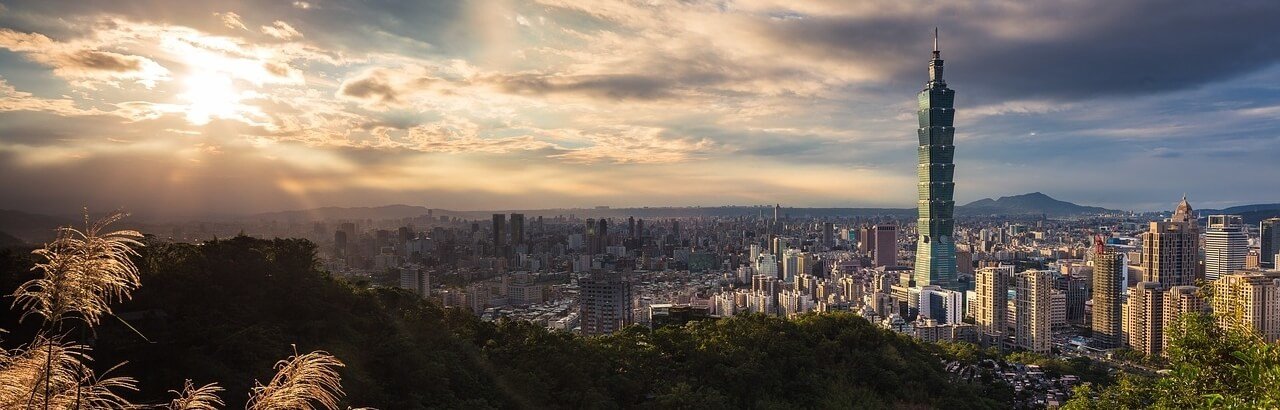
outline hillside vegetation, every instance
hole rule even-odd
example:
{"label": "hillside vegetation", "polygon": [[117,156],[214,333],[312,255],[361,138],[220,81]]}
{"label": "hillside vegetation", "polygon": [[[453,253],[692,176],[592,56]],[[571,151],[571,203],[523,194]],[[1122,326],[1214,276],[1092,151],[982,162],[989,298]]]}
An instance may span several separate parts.
{"label": "hillside vegetation", "polygon": [[[978,392],[981,387],[953,382],[941,368],[941,350],[889,332],[851,314],[812,315],[790,320],[761,316],[746,316],[655,330],[633,327],[612,336],[585,338],[520,322],[486,323],[464,312],[445,309],[399,289],[372,289],[332,278],[317,269],[314,245],[304,240],[236,238],[198,244],[147,244],[136,258],[142,284],[130,300],[117,304],[115,312],[137,331],[110,317],[92,330],[71,330],[92,345],[95,367],[105,368],[127,361],[112,373],[136,377],[139,391],[124,393],[136,403],[163,403],[189,378],[197,385],[215,382],[226,389],[223,398],[232,409],[246,402],[253,380],[270,380],[277,359],[305,351],[327,351],[347,365],[339,369],[347,404],[385,409],[458,408],[1002,408]],[[0,257],[0,286],[11,290],[28,278],[33,258],[24,251],[9,250]],[[35,332],[31,319],[17,325],[17,312],[8,312],[0,323],[7,349]]]}

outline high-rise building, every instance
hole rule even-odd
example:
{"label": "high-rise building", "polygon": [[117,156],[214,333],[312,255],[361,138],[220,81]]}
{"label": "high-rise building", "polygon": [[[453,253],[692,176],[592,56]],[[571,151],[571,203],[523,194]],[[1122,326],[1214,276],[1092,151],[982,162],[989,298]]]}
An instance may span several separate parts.
{"label": "high-rise building", "polygon": [[1028,270],[1014,275],[1016,316],[1015,331],[1015,342],[1017,346],[1031,352],[1044,354],[1049,352],[1052,345],[1051,317],[1052,313],[1051,299],[1050,295],[1054,278],[1055,272],[1046,270]]}
{"label": "high-rise building", "polygon": [[884,224],[874,226],[874,236],[873,262],[874,266],[897,266],[897,226]]}
{"label": "high-rise building", "polygon": [[1280,340],[1280,272],[1242,271],[1223,275],[1213,283],[1212,309],[1220,327],[1227,329],[1240,329],[1255,332],[1269,343]]}
{"label": "high-rise building", "polygon": [[782,263],[783,269],[782,281],[789,283],[793,283],[795,281],[795,277],[799,274],[801,253],[799,250],[793,249],[788,249],[783,254],[783,259]]}
{"label": "high-rise building", "polygon": [[525,233],[524,215],[519,213],[512,213],[510,216],[510,237],[512,245],[519,245],[524,243]]}
{"label": "high-rise building", "polygon": [[[1195,220],[1177,221],[1171,219],[1163,222],[1151,222],[1149,230],[1141,235],[1143,251],[1141,262],[1144,272],[1143,281],[1159,283],[1165,289],[1175,286],[1194,285],[1199,253],[1199,234]],[[1184,195],[1178,208],[1179,212],[1184,209],[1189,213],[1190,207]]]}
{"label": "high-rise building", "polygon": [[1164,297],[1163,318],[1163,327],[1165,335],[1161,343],[1161,352],[1167,352],[1169,341],[1168,332],[1175,328],[1175,324],[1183,315],[1195,313],[1203,313],[1207,312],[1207,307],[1198,287],[1194,286],[1176,286],[1167,290]]}
{"label": "high-rise building", "polygon": [[874,228],[869,226],[864,226],[858,229],[859,240],[858,249],[861,252],[869,254],[873,251],[875,245]]}
{"label": "high-rise building", "polygon": [[596,221],[592,218],[588,218],[585,222],[585,241],[586,253],[589,255],[593,255],[601,252],[604,250],[598,248],[597,227]]}
{"label": "high-rise building", "polygon": [[781,228],[780,213],[780,204],[775,204],[775,207],[773,209],[773,219],[770,232],[774,235],[780,235],[782,230]]}
{"label": "high-rise building", "polygon": [[933,56],[929,64],[930,79],[925,88],[919,95],[918,163],[918,237],[914,270],[915,282],[921,286],[937,285],[957,291],[955,248],[952,236],[954,228],[953,210],[954,177],[954,91],[949,88],[943,79],[943,63],[937,45],[937,35],[936,30]]}
{"label": "high-rise building", "polygon": [[1090,285],[1088,279],[1082,272],[1068,273],[1061,273],[1055,280],[1055,289],[1061,292],[1065,295],[1065,309],[1066,319],[1068,323],[1077,324],[1084,324],[1084,312],[1085,302],[1090,298]]}
{"label": "high-rise building", "polygon": [[597,253],[603,253],[609,244],[608,227],[608,219],[602,218],[597,221],[596,238],[597,242],[596,247]]}
{"label": "high-rise building", "polygon": [[582,334],[589,335],[609,334],[633,323],[632,298],[632,292],[631,283],[617,273],[609,272],[595,272],[579,280],[580,289],[579,300],[579,320]]}
{"label": "high-rise building", "polygon": [[1208,229],[1205,235],[1205,277],[1206,281],[1212,281],[1243,268],[1248,250],[1248,238],[1242,217],[1237,215],[1211,215],[1209,219]]}
{"label": "high-rise building", "polygon": [[834,239],[834,225],[830,222],[822,222],[822,235],[823,245],[830,247],[835,244]]}
{"label": "high-rise building", "polygon": [[1164,319],[1163,310],[1165,293],[1158,282],[1141,282],[1131,289],[1129,297],[1126,303],[1128,311],[1126,327],[1127,327],[1128,345],[1134,350],[1149,356],[1158,356],[1162,354],[1164,330],[1163,331]]}
{"label": "high-rise building", "polygon": [[980,342],[984,346],[1002,347],[1007,331],[1007,321],[1008,292],[1013,273],[1013,265],[1003,265],[998,267],[985,267],[978,270],[975,275],[975,286],[976,302],[972,309],[974,318],[978,328]]}
{"label": "high-rise building", "polygon": [[1122,296],[1126,281],[1126,262],[1124,253],[1103,244],[1099,238],[1094,248],[1093,263],[1092,319],[1093,344],[1099,348],[1118,348],[1124,341],[1121,337],[1123,324],[1122,319]]}
{"label": "high-rise building", "polygon": [[505,244],[506,219],[504,214],[492,214],[492,229],[493,235],[492,239],[495,255],[502,255],[502,250]]}
{"label": "high-rise building", "polygon": [[1270,218],[1260,222],[1259,230],[1260,234],[1259,266],[1264,269],[1275,269],[1280,268],[1277,261],[1280,257],[1280,218]]}
{"label": "high-rise building", "polygon": [[628,217],[628,238],[634,239],[638,238],[636,227],[636,221],[634,217]]}

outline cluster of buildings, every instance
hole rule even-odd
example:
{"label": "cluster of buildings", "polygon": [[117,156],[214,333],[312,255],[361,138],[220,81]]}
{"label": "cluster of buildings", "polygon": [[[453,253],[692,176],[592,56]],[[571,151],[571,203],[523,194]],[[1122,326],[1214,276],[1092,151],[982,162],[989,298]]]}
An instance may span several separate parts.
{"label": "cluster of buildings", "polygon": [[[321,244],[320,255],[327,270],[385,286],[397,286],[492,320],[503,318],[534,321],[548,327],[589,334],[609,333],[631,324],[666,325],[741,314],[793,316],[810,312],[851,311],[890,329],[925,340],[955,340],[1048,354],[1083,339],[1089,349],[1128,348],[1159,356],[1169,344],[1165,333],[1184,313],[1213,312],[1224,327],[1246,328],[1273,342],[1280,336],[1280,272],[1275,272],[1280,246],[1280,219],[1268,219],[1255,226],[1234,215],[1197,216],[1185,199],[1170,216],[1121,214],[1057,219],[1036,215],[967,218],[964,225],[956,225],[954,193],[954,93],[943,79],[943,61],[935,47],[929,66],[929,79],[918,97],[918,201],[915,215],[786,215],[780,205],[754,208],[756,214],[637,218],[596,208],[587,219],[548,211],[484,215],[423,215],[395,220],[343,220],[316,222],[308,235]],[[262,229],[292,232],[301,229],[297,222],[282,226],[271,220]]]}

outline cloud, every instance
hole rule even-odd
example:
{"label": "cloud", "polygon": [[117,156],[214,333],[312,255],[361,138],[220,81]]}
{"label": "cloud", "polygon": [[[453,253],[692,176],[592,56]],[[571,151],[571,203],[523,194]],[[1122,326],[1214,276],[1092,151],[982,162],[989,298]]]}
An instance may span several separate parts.
{"label": "cloud", "polygon": [[56,41],[38,33],[23,33],[8,29],[0,28],[0,47],[24,54],[27,58],[44,65],[52,67],[55,75],[77,81],[89,86],[98,83],[117,85],[119,81],[132,81],[152,89],[158,82],[169,80],[169,71],[155,61],[145,57],[101,50],[92,45]]}
{"label": "cloud", "polygon": [[285,22],[277,20],[270,26],[262,26],[261,29],[262,33],[281,40],[290,40],[302,38],[303,34]]}
{"label": "cloud", "polygon": [[243,23],[240,16],[236,13],[232,12],[219,13],[215,11],[214,16],[219,18],[225,27],[243,30],[249,30]]}
{"label": "cloud", "polygon": [[717,144],[707,139],[685,138],[672,138],[664,135],[665,130],[657,128],[631,127],[608,127],[588,132],[574,131],[572,138],[589,140],[593,144],[589,146],[550,156],[572,162],[590,164],[599,162],[629,164],[654,164],[684,162],[697,158],[715,148]]}
{"label": "cloud", "polygon": [[670,78],[632,74],[563,76],[528,74],[497,75],[482,79],[481,81],[494,83],[506,92],[523,95],[580,94],[588,96],[616,100],[629,100],[633,99],[646,100],[666,98],[674,95],[672,88],[676,85]]}
{"label": "cloud", "polygon": [[413,95],[429,90],[436,85],[443,85],[443,80],[428,74],[425,68],[413,66],[407,66],[398,70],[386,68],[374,68],[368,69],[342,81],[337,90],[337,97],[360,102],[371,108],[378,109],[405,106]]}

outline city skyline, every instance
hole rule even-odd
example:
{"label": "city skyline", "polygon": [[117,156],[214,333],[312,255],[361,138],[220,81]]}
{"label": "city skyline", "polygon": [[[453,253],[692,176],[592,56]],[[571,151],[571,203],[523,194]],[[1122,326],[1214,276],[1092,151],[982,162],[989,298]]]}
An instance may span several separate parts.
{"label": "city skyline", "polygon": [[911,126],[925,51],[938,25],[959,83],[965,84],[957,124],[959,202],[1039,191],[1073,202],[1126,210],[1165,210],[1185,191],[1204,209],[1273,201],[1280,165],[1267,154],[1280,150],[1277,81],[1280,49],[1269,40],[1277,4],[1259,2],[1167,8],[1138,3],[1053,5],[1036,8],[988,2],[868,7],[817,2],[642,5],[623,3],[522,2],[371,4],[358,9],[342,3],[300,1],[222,5],[123,2],[106,5],[0,3],[0,182],[7,186],[4,208],[65,213],[86,204],[95,210],[121,207],[142,213],[233,214],[333,206],[374,206],[401,202],[447,209],[522,209],[606,206],[698,206],[774,203],[813,207],[908,207],[915,194]]}

